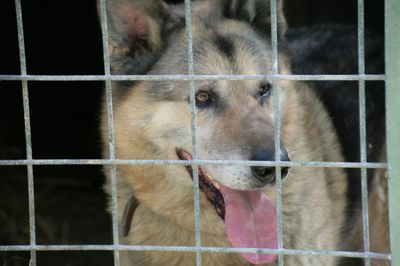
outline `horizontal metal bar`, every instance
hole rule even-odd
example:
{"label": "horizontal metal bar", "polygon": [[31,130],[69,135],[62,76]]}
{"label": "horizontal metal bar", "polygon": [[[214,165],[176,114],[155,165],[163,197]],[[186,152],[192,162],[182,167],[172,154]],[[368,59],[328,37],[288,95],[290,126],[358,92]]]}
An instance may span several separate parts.
{"label": "horizontal metal bar", "polygon": [[58,159],[54,160],[46,159],[35,159],[31,160],[0,160],[0,166],[36,165],[114,165],[160,165],[235,165],[258,166],[268,166],[291,167],[309,167],[340,168],[355,168],[376,169],[387,168],[387,163],[376,163],[366,162],[362,163],[356,162],[319,162],[291,161],[290,162],[284,161],[279,162],[271,161],[259,161],[225,160],[149,160],[129,160],[117,159],[113,160],[109,159]]}
{"label": "horizontal metal bar", "polygon": [[372,258],[390,260],[391,258],[390,254],[383,253],[365,252],[336,251],[330,250],[309,250],[287,249],[269,249],[247,248],[212,247],[180,246],[152,246],[130,245],[7,245],[5,246],[0,246],[0,251],[24,251],[28,250],[45,251],[82,251],[105,250],[114,251],[112,250],[127,251],[161,251],[184,252],[194,252],[198,251],[203,252],[228,253],[246,252],[253,253],[267,253],[272,254],[295,255],[309,255],[332,256],[363,258]]}
{"label": "horizontal metal bar", "polygon": [[0,75],[0,80],[9,80],[19,81],[23,80],[32,81],[103,81],[107,80],[118,81],[141,80],[153,80],[157,81],[168,80],[184,81],[201,80],[256,80],[260,79],[279,80],[295,80],[310,81],[315,80],[338,81],[347,81],[370,80],[382,81],[386,79],[386,76],[382,74],[365,74],[359,75],[355,74],[351,75],[294,75],[272,74],[242,75],[200,75],[190,74],[188,75]]}

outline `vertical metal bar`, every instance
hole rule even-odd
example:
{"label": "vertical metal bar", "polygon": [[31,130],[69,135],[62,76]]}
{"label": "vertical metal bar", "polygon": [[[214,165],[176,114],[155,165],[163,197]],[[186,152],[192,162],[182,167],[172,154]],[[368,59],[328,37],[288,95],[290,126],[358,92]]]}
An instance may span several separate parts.
{"label": "vertical metal bar", "polygon": [[270,4],[271,6],[270,10],[271,16],[270,14],[271,20],[271,38],[272,58],[272,64],[273,62],[272,70],[272,74],[276,75],[279,74],[278,55],[278,37],[277,30],[278,32],[277,25],[277,0],[270,0]]}
{"label": "vertical metal bar", "polygon": [[[35,210],[34,187],[33,167],[32,164],[28,164],[27,167],[28,189],[29,222],[30,244],[35,247],[36,243]],[[25,140],[26,142],[26,157],[28,160],[32,160],[32,147],[31,134],[30,119],[29,100],[28,87],[27,80],[23,80],[22,84],[23,104],[24,116]],[[19,48],[19,55],[20,63],[21,75],[27,75],[26,63],[25,46],[23,24],[22,11],[21,4],[20,0],[15,0],[16,15],[17,21],[18,38]],[[30,254],[31,257],[29,262],[30,266],[36,266],[36,251],[31,249]]]}
{"label": "vertical metal bar", "polygon": [[[196,248],[201,248],[201,220],[199,200],[199,181],[198,164],[192,164],[193,177],[194,185],[194,205],[195,215],[195,242]],[[193,56],[193,40],[192,35],[191,12],[191,0],[185,0],[185,20],[186,24],[187,46],[188,68],[188,75],[194,75]],[[189,81],[190,89],[191,116],[192,145],[192,155],[193,159],[197,159],[197,142],[196,138],[197,134],[196,127],[196,112],[195,95],[195,91],[194,80]],[[201,251],[197,249],[196,254],[196,265],[201,266],[202,262],[201,257]]]}
{"label": "vertical metal bar", "polygon": [[[115,147],[114,126],[113,111],[112,88],[111,79],[107,78],[105,81],[106,89],[105,87],[107,113],[108,129],[109,159],[114,160],[115,158]],[[116,165],[112,164],[110,167],[111,186],[112,204],[112,217],[113,239],[113,245],[116,247],[119,243],[119,230],[117,194],[117,188]],[[100,0],[99,5],[101,24],[102,38],[103,52],[104,72],[106,76],[110,76],[110,67],[109,52],[108,39],[107,16],[107,12],[106,7],[105,0]],[[120,266],[119,249],[114,249],[114,266]]]}
{"label": "vertical metal bar", "polygon": [[[281,154],[280,146],[281,130],[281,111],[279,95],[280,95],[279,89],[277,86],[277,81],[274,79],[272,83],[273,85],[273,98],[274,116],[274,120],[275,128],[274,126],[275,146],[275,161],[280,162]],[[271,26],[271,37],[272,59],[272,72],[274,75],[279,73],[278,56],[278,46],[277,23],[277,0],[270,0]],[[278,249],[282,250],[283,246],[283,236],[282,213],[282,197],[281,174],[281,167],[276,165],[276,207],[278,227]],[[278,255],[278,266],[284,266],[284,257],[280,252]]]}
{"label": "vertical metal bar", "polygon": [[[363,234],[364,252],[369,252],[370,250],[369,223],[368,194],[367,168],[361,168],[361,184],[362,206]],[[359,117],[360,139],[360,162],[367,162],[366,141],[366,127],[365,84],[365,80],[359,80]],[[358,0],[358,71],[360,75],[365,74],[365,53],[364,20],[364,0]],[[364,263],[365,266],[370,266],[371,262],[370,258],[365,258]]]}
{"label": "vertical metal bar", "polygon": [[388,171],[389,209],[390,231],[390,239],[392,262],[392,266],[400,266],[400,204],[399,206],[400,198],[400,118],[399,114],[400,108],[400,22],[400,1],[396,0],[385,0],[385,40],[386,98],[387,139]]}
{"label": "vertical metal bar", "polygon": [[[36,237],[35,214],[35,207],[34,186],[33,167],[31,163],[27,167],[28,186],[29,212],[29,220],[30,242],[31,245],[36,245]],[[31,131],[30,128],[30,118],[29,103],[28,92],[27,81],[23,81],[22,87],[23,91],[23,102],[25,130],[25,134],[27,155],[27,160],[32,159]],[[36,250],[31,250],[30,266],[36,266]]]}
{"label": "vertical metal bar", "polygon": [[[283,246],[283,239],[282,204],[282,196],[281,173],[281,166],[276,166],[276,207],[278,227],[278,249],[282,250]],[[279,102],[280,100],[279,94],[280,96],[279,90],[274,83],[273,96],[274,117],[275,129],[275,161],[280,162],[280,137],[281,131],[280,127],[281,123],[281,110]],[[284,266],[284,260],[283,256],[280,252],[278,255],[278,266]]]}
{"label": "vertical metal bar", "polygon": [[[21,71],[21,75],[27,75],[26,64],[25,46],[24,41],[24,33],[23,24],[22,11],[21,4],[20,0],[15,0],[16,15],[17,21],[18,38],[19,50],[20,67]],[[26,147],[30,149],[31,151],[31,147]]]}

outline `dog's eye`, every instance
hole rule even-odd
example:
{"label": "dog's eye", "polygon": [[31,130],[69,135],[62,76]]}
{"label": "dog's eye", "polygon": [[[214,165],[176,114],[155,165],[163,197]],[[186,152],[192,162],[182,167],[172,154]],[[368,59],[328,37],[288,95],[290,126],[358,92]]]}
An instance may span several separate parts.
{"label": "dog's eye", "polygon": [[270,97],[272,90],[272,85],[273,84],[265,82],[267,83],[262,83],[260,86],[258,94],[259,94],[259,100],[261,104],[264,104],[269,97]]}
{"label": "dog's eye", "polygon": [[270,83],[264,83],[260,85],[259,94],[260,97],[265,98],[263,97],[268,97],[271,93],[272,88],[272,84]]}
{"label": "dog's eye", "polygon": [[199,107],[207,107],[212,101],[210,93],[206,91],[199,91],[196,95],[196,105]]}

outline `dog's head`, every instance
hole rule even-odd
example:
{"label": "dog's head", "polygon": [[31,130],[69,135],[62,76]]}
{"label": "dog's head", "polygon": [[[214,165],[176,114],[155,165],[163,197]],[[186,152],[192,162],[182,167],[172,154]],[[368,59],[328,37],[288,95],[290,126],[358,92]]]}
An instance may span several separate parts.
{"label": "dog's head", "polygon": [[[275,160],[274,123],[272,84],[269,80],[203,80],[194,82],[195,89],[197,158],[211,160],[244,160],[271,161]],[[125,159],[172,159],[189,160],[193,157],[190,94],[190,83],[186,81],[144,81],[140,82],[115,82],[113,86],[116,147],[117,157]],[[268,0],[237,1],[233,0],[193,1],[191,11],[193,50],[193,73],[198,74],[272,74],[271,27],[270,5]],[[107,2],[110,56],[113,74],[188,74],[188,46],[183,6],[170,6],[159,0],[111,0]],[[202,231],[221,235],[224,219],[229,239],[251,247],[247,236],[240,237],[234,232],[240,223],[245,223],[246,216],[258,216],[240,206],[242,198],[260,212],[268,212],[259,219],[272,219],[264,216],[274,216],[273,204],[259,191],[269,184],[274,184],[275,167],[261,167],[218,165],[203,165],[199,167],[201,195],[200,195]],[[163,216],[168,216],[182,226],[193,229],[193,195],[191,169],[184,166],[127,166],[119,166],[119,174],[128,180],[140,202]],[[277,1],[278,38],[283,35],[285,28],[281,1]],[[283,84],[277,81],[281,105],[285,103],[286,93]],[[281,144],[281,160],[288,160],[285,146]],[[280,71],[287,71],[281,59]],[[287,175],[287,168],[282,168],[282,176]],[[254,223],[259,218],[252,218]]]}

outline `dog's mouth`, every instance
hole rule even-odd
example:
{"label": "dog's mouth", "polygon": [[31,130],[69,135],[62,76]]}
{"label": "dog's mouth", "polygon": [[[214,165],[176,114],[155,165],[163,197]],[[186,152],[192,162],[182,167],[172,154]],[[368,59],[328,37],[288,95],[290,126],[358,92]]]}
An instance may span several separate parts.
{"label": "dog's mouth", "polygon": [[[218,215],[224,222],[227,236],[233,247],[252,248],[264,248],[277,249],[277,221],[273,202],[262,192],[258,190],[238,190],[229,188],[219,183],[212,177],[207,172],[204,167],[199,166],[199,187],[213,207]],[[241,255],[250,263],[257,264],[270,263],[276,261],[277,254],[246,253],[242,251]],[[176,152],[180,160],[192,160],[191,154],[183,149],[176,148]],[[189,164],[186,168],[193,180],[193,173],[192,168]]]}
{"label": "dog's mouth", "polygon": [[[199,169],[199,187],[213,207],[217,213],[219,217],[223,220],[225,220],[225,204],[223,196],[220,191],[220,186],[212,177],[208,175],[204,168],[200,166]],[[192,160],[191,154],[186,151],[182,149],[177,149],[177,154],[180,160]],[[193,181],[193,171],[190,165],[185,166],[189,173]]]}

